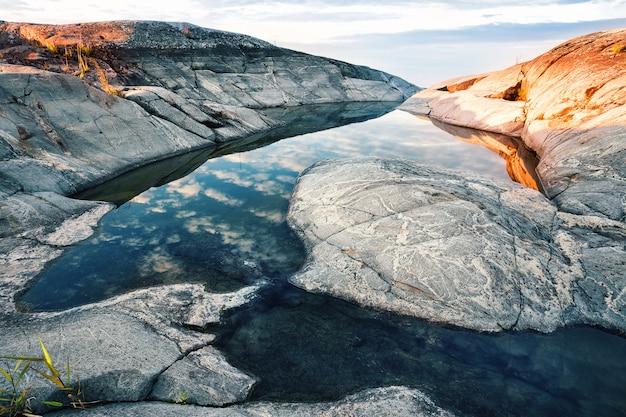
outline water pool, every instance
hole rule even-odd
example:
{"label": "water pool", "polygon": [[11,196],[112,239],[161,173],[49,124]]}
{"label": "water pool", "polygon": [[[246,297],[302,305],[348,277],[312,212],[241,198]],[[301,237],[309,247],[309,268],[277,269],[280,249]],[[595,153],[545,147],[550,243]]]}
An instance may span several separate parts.
{"label": "water pool", "polygon": [[424,120],[396,110],[371,120],[338,112],[336,117],[355,123],[311,133],[305,117],[288,131],[257,137],[218,151],[201,151],[173,162],[166,170],[162,164],[121,180],[126,186],[116,185],[91,196],[117,202],[121,206],[102,219],[97,235],[75,246],[50,265],[19,301],[22,308],[36,311],[59,310],[104,299],[137,288],[177,282],[202,282],[210,292],[234,291],[264,276],[270,283],[250,307],[230,313],[218,330],[218,347],[225,352],[233,364],[255,375],[260,381],[251,395],[253,399],[288,401],[334,400],[360,389],[385,385],[417,386],[430,394],[441,405],[471,416],[617,416],[626,414],[626,340],[593,328],[564,329],[548,336],[530,333],[484,335],[361,308],[333,298],[306,293],[286,283],[287,277],[301,267],[305,254],[302,245],[285,223],[288,200],[297,175],[318,159],[363,156],[411,159],[450,168],[472,171],[509,181],[504,160],[494,152],[459,140]]}

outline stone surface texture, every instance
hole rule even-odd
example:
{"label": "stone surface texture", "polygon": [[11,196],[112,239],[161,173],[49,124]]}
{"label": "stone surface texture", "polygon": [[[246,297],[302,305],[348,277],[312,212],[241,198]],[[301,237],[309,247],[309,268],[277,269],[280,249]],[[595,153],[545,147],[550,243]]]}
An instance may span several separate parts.
{"label": "stone surface texture", "polygon": [[[332,294],[364,305],[482,331],[522,330],[527,328],[547,333],[565,325],[588,324],[626,334],[626,111],[626,71],[623,47],[626,43],[626,29],[591,34],[562,44],[536,59],[504,70],[446,81],[416,94],[399,108],[417,115],[426,115],[463,140],[470,138],[504,134],[517,138],[540,157],[533,180],[544,193],[466,173],[451,172],[404,161],[366,160],[321,162],[302,174],[293,193],[288,219],[293,228],[303,237],[310,253],[306,268],[292,278],[292,282],[308,290]],[[500,139],[493,149],[505,154],[512,147]],[[490,135],[470,134],[454,126],[489,131]],[[525,177],[534,167],[508,168]]]}
{"label": "stone surface texture", "polygon": [[526,146],[535,151],[541,160],[536,169],[546,194],[561,210],[575,214],[599,216],[622,222],[626,220],[626,131],[625,92],[623,87],[626,82],[626,53],[619,47],[626,44],[626,29],[621,29],[591,34],[571,40],[530,61],[493,73],[465,77],[440,83],[415,95],[404,104],[402,108],[416,114],[423,114],[446,123],[521,137]]}
{"label": "stone surface texture", "polygon": [[[8,355],[34,357],[43,357],[37,338],[42,339],[62,377],[66,380],[65,363],[71,364],[70,383],[76,393],[79,387],[84,394],[83,401],[139,401],[151,398],[175,402],[180,391],[196,395],[188,400],[205,405],[222,405],[244,400],[254,385],[254,379],[229,365],[221,353],[209,346],[216,337],[202,329],[209,325],[218,324],[222,313],[233,307],[239,307],[253,298],[258,286],[247,287],[233,293],[209,294],[198,284],[177,284],[135,291],[98,303],[59,312],[4,315],[0,330],[3,334],[2,351]],[[52,399],[67,404],[66,394],[35,373],[27,373],[25,383],[33,386],[31,394],[35,400],[31,404],[36,411],[47,411],[39,402],[44,399]],[[183,375],[189,376],[189,365],[186,372],[176,372],[176,368],[183,367],[192,362],[196,374],[195,382],[202,395],[197,394],[187,386],[183,389],[171,382],[172,378],[179,382]],[[178,391],[163,388],[176,387]]]}
{"label": "stone surface texture", "polygon": [[148,415],[166,417],[177,417],[183,415],[202,417],[339,417],[347,416],[360,417],[386,416],[403,417],[452,417],[453,414],[438,407],[423,393],[419,390],[402,387],[386,387],[359,392],[334,403],[287,403],[283,404],[260,402],[221,408],[198,407],[191,405],[168,404],[155,402],[150,402],[138,404],[127,403],[113,404],[82,410],[69,410],[49,414],[50,417],[65,416],[77,416],[102,417],[113,416],[140,417]]}
{"label": "stone surface texture", "polygon": [[553,203],[534,190],[465,173],[445,170],[399,160],[359,159],[320,162],[302,174],[295,188],[288,215],[289,224],[302,236],[309,251],[309,259],[303,270],[292,277],[290,281],[306,290],[330,294],[369,306],[481,331],[492,331],[531,329],[546,332],[568,324],[587,323],[625,332],[624,317],[624,224],[610,219],[559,212]]}

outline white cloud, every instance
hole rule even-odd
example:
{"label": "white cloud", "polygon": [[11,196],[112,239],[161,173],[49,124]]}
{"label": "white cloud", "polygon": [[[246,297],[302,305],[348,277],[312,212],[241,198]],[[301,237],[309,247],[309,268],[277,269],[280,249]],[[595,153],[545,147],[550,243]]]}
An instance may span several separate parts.
{"label": "white cloud", "polygon": [[99,0],[60,0],[52,2],[42,2],[38,0],[23,0],[19,2],[4,1],[2,18],[6,20],[55,23],[71,23],[82,21],[129,19],[185,21],[207,27],[249,34],[271,42],[284,43],[310,43],[327,42],[341,37],[374,33],[394,33],[430,29],[451,29],[495,23],[575,22],[626,17],[626,5],[624,1],[609,0],[561,2],[539,0],[523,2],[479,1],[462,2],[444,1],[345,1],[341,2],[321,1],[213,1],[179,0],[175,2],[160,2],[157,8],[152,1],[142,0],[131,2],[124,0],[110,0],[105,5]]}
{"label": "white cloud", "polygon": [[210,198],[227,205],[235,207],[237,206],[241,206],[245,203],[243,201],[229,196],[215,189],[210,188],[204,191],[204,195]]}
{"label": "white cloud", "polygon": [[179,219],[193,217],[197,215],[197,212],[195,211],[186,210],[182,210],[177,212],[175,216],[175,217]]}
{"label": "white cloud", "polygon": [[194,197],[198,195],[202,189],[201,185],[191,177],[185,177],[185,178],[174,181],[168,184],[167,191],[171,193],[177,193],[187,198]]}
{"label": "white cloud", "polygon": [[279,210],[266,210],[254,208],[251,208],[250,212],[256,216],[264,219],[273,223],[282,223],[285,219],[285,214]]}
{"label": "white cloud", "polygon": [[130,201],[134,203],[141,204],[150,204],[151,200],[153,197],[152,193],[150,191],[146,191],[136,196],[131,200]]}
{"label": "white cloud", "polygon": [[248,179],[242,178],[237,172],[231,171],[220,170],[210,171],[215,177],[226,182],[238,185],[245,188],[250,187],[255,183]]}
{"label": "white cloud", "polygon": [[217,233],[217,230],[214,225],[214,219],[208,215],[203,217],[197,217],[191,218],[185,222],[185,227],[189,233],[201,233],[199,232]]}
{"label": "white cloud", "polygon": [[180,275],[183,271],[183,268],[177,260],[170,255],[157,250],[144,256],[142,260],[140,258],[138,267],[140,276],[145,277],[152,275],[156,273],[161,274],[165,274],[172,277]]}

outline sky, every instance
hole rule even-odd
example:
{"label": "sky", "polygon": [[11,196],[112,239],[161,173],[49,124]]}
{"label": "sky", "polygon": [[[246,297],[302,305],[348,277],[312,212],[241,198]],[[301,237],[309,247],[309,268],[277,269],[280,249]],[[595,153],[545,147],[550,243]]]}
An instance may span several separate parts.
{"label": "sky", "polygon": [[283,47],[363,65],[389,72],[423,87],[454,77],[501,69],[532,58],[571,38],[600,30],[626,27],[626,0],[566,0],[554,1],[538,0],[516,1],[484,0],[455,1],[449,0],[393,0],[383,2],[379,0],[283,0],[269,1],[247,0],[105,0],[0,0],[0,20],[39,23],[72,23],[126,19],[186,22],[209,28],[241,33],[257,37]]}

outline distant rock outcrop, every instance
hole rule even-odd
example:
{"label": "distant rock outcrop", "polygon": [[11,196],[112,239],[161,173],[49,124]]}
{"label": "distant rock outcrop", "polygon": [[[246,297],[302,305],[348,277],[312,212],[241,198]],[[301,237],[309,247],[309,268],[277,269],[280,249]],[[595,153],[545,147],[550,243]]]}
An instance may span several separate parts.
{"label": "distant rock outcrop", "polygon": [[[589,35],[567,42],[534,60],[502,71],[444,82],[417,94],[402,105],[401,109],[445,123],[446,130],[467,137],[467,131],[459,132],[454,125],[517,137],[540,157],[533,181],[544,193],[465,173],[461,174],[404,161],[369,160],[321,162],[301,175],[293,195],[288,220],[304,239],[310,254],[306,268],[291,279],[295,284],[311,291],[328,293],[366,305],[473,329],[491,331],[530,329],[547,332],[568,324],[591,324],[626,334],[626,71],[626,29]],[[526,166],[509,169],[524,177],[535,167]]]}
{"label": "distant rock outcrop", "polygon": [[403,109],[416,114],[426,114],[432,118],[450,124],[521,137],[526,146],[536,152],[540,159],[537,170],[547,196],[563,211],[584,215],[598,215],[622,222],[626,221],[626,113],[623,108],[626,103],[626,29],[591,34],[571,40],[532,60],[497,72],[442,82],[417,94],[404,104]]}

